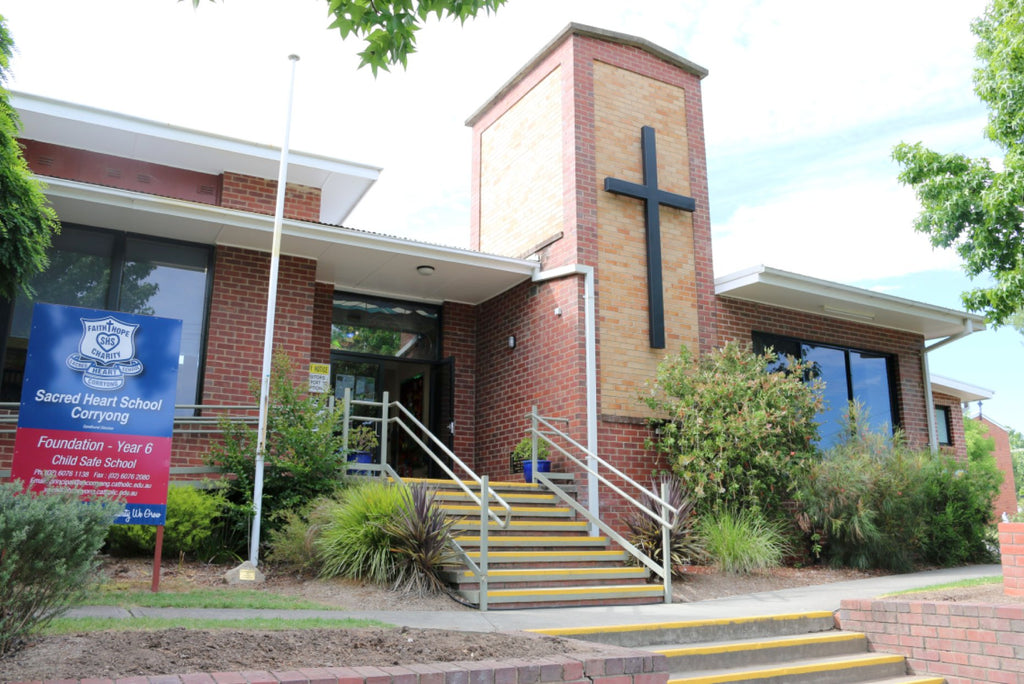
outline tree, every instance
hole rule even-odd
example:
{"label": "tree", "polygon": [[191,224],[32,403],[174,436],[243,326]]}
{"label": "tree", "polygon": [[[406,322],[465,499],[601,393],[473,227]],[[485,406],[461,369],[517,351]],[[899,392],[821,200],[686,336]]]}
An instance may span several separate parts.
{"label": "tree", "polygon": [[[360,67],[369,66],[376,77],[379,69],[389,70],[390,65],[400,64],[405,68],[408,55],[415,52],[416,33],[432,13],[439,19],[448,16],[465,23],[466,19],[474,17],[482,10],[488,13],[495,11],[508,0],[328,0],[328,15],[334,18],[328,28],[338,29],[343,40],[352,34],[366,42],[366,48],[360,52]],[[198,7],[201,0],[192,0],[194,6]]]}
{"label": "tree", "polygon": [[1005,323],[1024,306],[1024,203],[1020,202],[1024,194],[1024,5],[1017,0],[993,0],[983,15],[972,23],[972,31],[979,39],[975,52],[980,63],[974,74],[974,91],[989,110],[986,135],[1004,154],[1001,170],[995,170],[986,158],[973,159],[957,153],[942,154],[917,144],[901,143],[894,148],[893,157],[901,166],[899,181],[914,188],[923,207],[915,222],[915,229],[929,235],[933,246],[956,249],[969,276],[974,277],[987,273],[995,283],[990,287],[978,287],[962,294],[963,304],[970,310],[982,312],[997,326]]}
{"label": "tree", "polygon": [[0,296],[13,300],[19,291],[32,294],[29,282],[33,276],[45,270],[48,263],[47,253],[53,235],[59,231],[59,223],[55,212],[44,196],[42,184],[31,174],[17,139],[20,131],[20,120],[10,101],[10,95],[5,86],[9,75],[9,62],[15,48],[4,19],[0,15]]}

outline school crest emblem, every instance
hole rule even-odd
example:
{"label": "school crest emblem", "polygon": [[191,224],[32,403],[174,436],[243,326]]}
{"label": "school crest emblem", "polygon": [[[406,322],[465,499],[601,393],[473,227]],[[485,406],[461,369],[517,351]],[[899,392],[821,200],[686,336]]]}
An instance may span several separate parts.
{"label": "school crest emblem", "polygon": [[111,316],[96,319],[80,318],[83,329],[77,352],[68,356],[66,363],[69,368],[82,374],[83,384],[92,389],[112,391],[121,389],[125,383],[125,378],[140,374],[143,369],[142,363],[135,358],[136,350],[134,336],[140,326],[123,322]]}

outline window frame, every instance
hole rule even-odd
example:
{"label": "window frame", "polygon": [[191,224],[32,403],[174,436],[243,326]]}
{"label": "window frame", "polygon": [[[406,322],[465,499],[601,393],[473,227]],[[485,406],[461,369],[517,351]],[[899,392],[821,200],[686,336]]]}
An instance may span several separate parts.
{"label": "window frame", "polygon": [[[112,311],[120,311],[117,306],[120,295],[121,282],[128,251],[127,246],[130,239],[201,249],[206,253],[205,266],[205,289],[203,297],[203,311],[198,349],[199,354],[195,395],[192,404],[201,405],[204,389],[207,349],[211,317],[211,307],[215,275],[216,247],[212,245],[101,227],[69,222],[63,222],[62,231],[71,230],[111,236],[112,243],[109,255],[110,281],[104,300],[104,309]],[[0,370],[5,367],[17,296],[10,299],[0,296]],[[188,410],[187,415],[193,415],[196,411]]]}

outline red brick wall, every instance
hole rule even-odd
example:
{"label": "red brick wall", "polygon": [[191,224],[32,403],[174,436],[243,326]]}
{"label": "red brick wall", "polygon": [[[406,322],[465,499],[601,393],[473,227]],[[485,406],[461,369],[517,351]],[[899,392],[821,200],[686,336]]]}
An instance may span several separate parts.
{"label": "red brick wall", "polygon": [[[993,453],[998,467],[1004,475],[999,494],[994,502],[994,519],[999,520],[1005,511],[1011,517],[1017,512],[1017,486],[1014,479],[1011,449],[1008,432],[1000,426],[982,417],[977,419],[986,426],[988,436],[994,440],[995,448]],[[1024,581],[1021,586],[1024,588]]]}
{"label": "red brick wall", "polygon": [[[261,376],[270,255],[232,247],[219,247],[216,252],[203,391],[203,404],[237,404],[254,402],[249,386],[251,381]],[[274,350],[283,349],[291,359],[297,381],[308,377],[308,365],[311,359],[316,264],[312,260],[282,256],[279,265],[278,298],[275,316]]]}
{"label": "red brick wall", "polygon": [[442,311],[442,358],[454,358],[454,419],[453,452],[471,468],[477,467],[474,448],[476,424],[476,384],[477,362],[476,350],[478,311],[476,307],[448,302],[444,305]]}
{"label": "red brick wall", "polygon": [[[582,277],[569,277],[545,283],[521,285],[478,307],[475,453],[478,472],[494,479],[507,479],[509,475],[509,453],[525,435],[529,425],[526,415],[535,404],[542,415],[569,419],[569,425],[558,425],[580,443],[586,442],[585,389],[585,352],[583,329]],[[552,454],[553,470],[568,471],[558,455]],[[511,350],[508,345],[508,336],[516,336],[516,346]],[[556,307],[561,309],[561,317],[553,313]]]}
{"label": "red brick wall", "polygon": [[999,543],[1003,576],[1004,593],[1011,596],[1024,596],[1024,523],[1011,523],[998,523]]}
{"label": "red brick wall", "polygon": [[956,603],[935,603],[862,599],[842,601],[838,619],[841,629],[865,633],[870,650],[905,655],[910,674],[946,677],[948,684],[987,684],[996,683],[1015,684],[1024,680],[1024,660],[1019,655],[1024,646],[1024,606]]}
{"label": "red brick wall", "polygon": [[966,459],[966,442],[964,432],[961,404],[959,398],[933,391],[933,405],[937,408],[944,407],[948,409],[950,446],[940,446],[940,450],[961,459]]}
{"label": "red brick wall", "polygon": [[750,343],[752,331],[756,331],[800,338],[810,341],[894,354],[896,358],[896,409],[899,422],[905,432],[910,446],[914,448],[926,448],[928,444],[927,417],[921,359],[923,339],[920,335],[877,327],[726,298],[717,298],[718,336],[714,346],[720,346],[731,340]]}
{"label": "red brick wall", "polygon": [[[276,202],[277,181],[226,171],[222,175],[221,205],[227,208],[273,216]],[[316,222],[320,220],[320,204],[321,194],[320,189],[288,183],[285,200],[284,216],[288,218]]]}
{"label": "red brick wall", "polygon": [[311,337],[310,361],[314,363],[330,363],[330,353],[334,292],[334,286],[330,283],[319,283],[315,283],[313,325]]}

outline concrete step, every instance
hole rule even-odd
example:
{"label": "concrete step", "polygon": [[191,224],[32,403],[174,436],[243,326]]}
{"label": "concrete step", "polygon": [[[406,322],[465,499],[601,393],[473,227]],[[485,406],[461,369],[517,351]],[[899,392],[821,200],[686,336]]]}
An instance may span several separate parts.
{"label": "concrete step", "polygon": [[836,627],[832,613],[827,611],[802,613],[639,624],[572,628],[554,628],[530,630],[542,634],[565,637],[634,648],[649,648],[665,645],[695,644],[743,639],[768,638],[830,631]]}
{"label": "concrete step", "polygon": [[865,634],[834,630],[800,635],[711,642],[681,646],[654,646],[649,649],[665,656],[672,672],[688,672],[745,666],[775,664],[808,658],[829,657],[868,652]]}
{"label": "concrete step", "polygon": [[[489,588],[493,590],[528,583],[556,587],[587,586],[613,579],[618,583],[628,582],[646,582],[650,574],[646,568],[634,567],[549,568],[488,569]],[[478,585],[475,577],[469,569],[445,573],[446,578],[460,589],[477,589]]]}
{"label": "concrete step", "polygon": [[[623,605],[639,603],[660,603],[663,599],[663,589],[661,585],[652,585],[646,584],[554,587],[536,587],[517,589],[492,589],[488,591],[488,604],[490,609],[540,607],[562,607],[604,605]],[[479,590],[474,590],[458,591],[465,599],[473,603],[479,603]]]}
{"label": "concrete step", "polygon": [[903,656],[873,653],[864,653],[830,658],[799,659],[783,664],[768,666],[762,665],[731,667],[686,674],[682,676],[670,675],[668,684],[704,684],[734,682],[748,684],[850,684],[862,683],[887,678],[906,676],[906,663]]}
{"label": "concrete step", "polygon": [[[511,514],[516,520],[524,520],[550,518],[557,519],[570,518],[574,516],[572,508],[551,505],[545,506],[514,505],[510,504]],[[440,502],[438,506],[449,515],[455,517],[460,517],[478,524],[480,516],[480,507],[474,504],[467,504]],[[501,506],[490,509],[500,517],[504,514],[504,510]]]}
{"label": "concrete step", "polygon": [[[529,565],[538,567],[548,564],[555,563],[567,566],[590,566],[598,564],[620,564],[625,563],[629,554],[622,550],[580,550],[573,547],[552,551],[489,551],[488,556],[490,568],[502,568]],[[471,551],[466,554],[474,561],[478,561],[481,555],[479,551]]]}
{"label": "concrete step", "polygon": [[[537,535],[516,533],[503,535],[488,534],[488,543],[489,549],[497,547],[504,548],[517,548],[527,551],[536,551],[555,550],[565,548],[577,549],[582,548],[603,549],[608,546],[609,541],[607,537],[600,536],[566,535],[551,534],[547,535]],[[457,534],[452,537],[457,543],[465,549],[475,549],[480,547],[480,534]]]}
{"label": "concrete step", "polygon": [[[510,492],[499,493],[506,502],[510,504],[555,505],[560,501],[554,494],[512,491]],[[449,503],[476,504],[469,494],[461,490],[440,490],[435,495],[435,499],[442,503]],[[489,499],[493,507],[495,501],[494,496]],[[478,497],[480,493],[475,493]]]}
{"label": "concrete step", "polygon": [[[492,539],[503,534],[515,534],[520,535],[533,532],[577,532],[583,534],[587,532],[588,526],[586,521],[567,520],[518,520],[513,518],[506,528],[491,519],[487,525]],[[462,520],[455,523],[451,528],[455,531],[480,530],[479,518],[471,520]]]}

